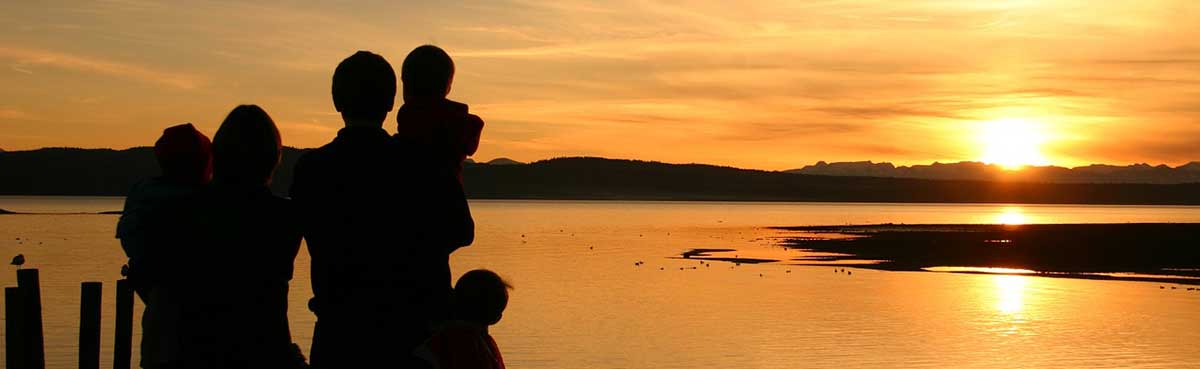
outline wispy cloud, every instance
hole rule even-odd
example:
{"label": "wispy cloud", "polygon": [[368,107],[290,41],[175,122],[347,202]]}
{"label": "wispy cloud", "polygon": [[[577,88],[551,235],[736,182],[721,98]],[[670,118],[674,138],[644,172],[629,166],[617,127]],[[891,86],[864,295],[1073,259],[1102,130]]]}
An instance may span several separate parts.
{"label": "wispy cloud", "polygon": [[19,109],[12,107],[8,107],[0,106],[0,119],[13,120],[25,120],[34,119],[34,115]]}
{"label": "wispy cloud", "polygon": [[101,58],[91,57],[46,50],[16,48],[0,46],[0,58],[15,60],[14,69],[32,74],[31,67],[36,66],[43,66],[95,73],[110,76],[130,79],[182,89],[194,89],[203,85],[205,80],[199,76],[183,73],[163,71],[139,65],[108,60]]}
{"label": "wispy cloud", "polygon": [[297,130],[301,131],[323,133],[335,132],[340,128],[330,125],[316,123],[294,122],[281,122],[277,124],[281,130]]}

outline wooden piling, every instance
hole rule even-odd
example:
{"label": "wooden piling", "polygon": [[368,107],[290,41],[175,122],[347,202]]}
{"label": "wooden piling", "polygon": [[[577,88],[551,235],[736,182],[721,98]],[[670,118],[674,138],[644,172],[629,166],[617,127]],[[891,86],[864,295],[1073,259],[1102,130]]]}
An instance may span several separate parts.
{"label": "wooden piling", "polygon": [[102,282],[82,282],[81,290],[79,345],[79,369],[99,369],[100,357],[101,323]]}
{"label": "wooden piling", "polygon": [[134,294],[132,287],[127,279],[119,279],[116,285],[116,320],[114,328],[115,333],[113,359],[114,360],[113,369],[131,369],[132,342],[132,329]]}
{"label": "wooden piling", "polygon": [[17,273],[18,287],[21,291],[21,298],[24,309],[23,314],[22,330],[24,335],[27,355],[25,361],[25,368],[40,369],[45,369],[45,358],[42,314],[40,294],[40,281],[37,269],[19,269]]}
{"label": "wooden piling", "polygon": [[28,353],[25,347],[25,334],[22,329],[25,321],[23,314],[25,305],[22,299],[23,290],[22,292],[19,287],[5,287],[5,316],[6,322],[5,326],[6,342],[6,368],[11,369],[23,369],[28,367],[26,359]]}

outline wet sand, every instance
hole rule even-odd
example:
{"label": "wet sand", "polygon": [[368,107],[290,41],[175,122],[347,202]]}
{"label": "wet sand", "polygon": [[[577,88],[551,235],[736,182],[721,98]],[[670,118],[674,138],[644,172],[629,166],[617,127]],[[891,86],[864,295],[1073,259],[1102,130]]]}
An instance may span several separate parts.
{"label": "wet sand", "polygon": [[[891,224],[869,225],[781,227],[777,229],[798,232],[782,244],[787,247],[824,254],[818,257],[793,259],[797,264],[826,265],[840,261],[874,260],[872,264],[859,264],[854,267],[896,271],[920,271],[926,268],[944,266],[1022,269],[1032,271],[1034,276],[1149,281],[1200,285],[1200,280],[1186,277],[1200,277],[1200,223],[1133,223],[1128,224],[1044,224],[1022,225],[901,225]],[[1112,275],[1108,273],[1135,273],[1141,276]]]}

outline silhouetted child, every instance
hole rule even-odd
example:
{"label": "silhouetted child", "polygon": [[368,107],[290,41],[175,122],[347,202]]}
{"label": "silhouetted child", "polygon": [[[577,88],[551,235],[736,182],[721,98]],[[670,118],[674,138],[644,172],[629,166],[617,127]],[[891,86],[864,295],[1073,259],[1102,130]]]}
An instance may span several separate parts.
{"label": "silhouetted child", "polygon": [[152,246],[145,244],[148,223],[153,221],[165,206],[173,201],[193,195],[210,180],[212,174],[211,159],[211,142],[207,136],[197,130],[190,123],[170,127],[164,130],[162,135],[155,144],[154,153],[161,171],[161,176],[141,180],[132,187],[127,195],[123,211],[117,226],[116,236],[129,259],[129,277],[139,295],[145,300],[145,287],[138,278],[140,271],[138,263],[145,254],[146,247]]}
{"label": "silhouetted child", "polygon": [[508,291],[512,287],[494,272],[483,269],[468,271],[458,280],[453,292],[453,316],[418,351],[417,355],[428,359],[437,369],[505,369],[501,354],[495,341],[488,332],[488,326],[493,325],[500,321],[508,300]]}
{"label": "silhouetted child", "polygon": [[443,49],[430,45],[423,45],[413,50],[403,62],[401,74],[404,104],[397,110],[397,138],[403,142],[420,148],[427,156],[428,164],[440,170],[452,171],[461,183],[461,174],[464,159],[475,154],[478,147],[484,122],[478,116],[470,114],[468,105],[446,99],[451,89],[455,68],[451,57]]}
{"label": "silhouetted child", "polygon": [[[484,123],[479,117],[471,114],[467,105],[446,99],[453,81],[455,66],[449,55],[443,49],[430,45],[416,47],[405,59],[401,69],[403,105],[396,111],[397,131],[395,137],[405,149],[404,162],[411,163],[432,175],[433,180],[426,182],[430,187],[420,189],[421,193],[403,195],[408,196],[417,195],[432,199],[465,199],[462,174],[464,160],[476,152]],[[438,229],[448,224],[465,224],[466,231],[449,244],[443,245],[445,263],[437,262],[437,269],[421,273],[440,281],[437,290],[429,291],[429,305],[424,308],[431,312],[430,318],[435,322],[445,321],[451,285],[451,273],[449,267],[449,255],[458,248],[470,244],[473,237],[474,224],[469,207],[464,201],[461,209],[439,200],[433,200],[434,207],[424,211],[423,220],[427,222],[425,229]],[[443,234],[433,239],[448,240]]]}

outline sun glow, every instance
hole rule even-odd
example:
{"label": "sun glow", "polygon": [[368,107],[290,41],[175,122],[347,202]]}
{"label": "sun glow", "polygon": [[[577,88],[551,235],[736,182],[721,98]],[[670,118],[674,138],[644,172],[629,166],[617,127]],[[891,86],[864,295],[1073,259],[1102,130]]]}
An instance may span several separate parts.
{"label": "sun glow", "polygon": [[1047,165],[1048,161],[1041,150],[1041,146],[1046,140],[1046,136],[1040,124],[1032,121],[1021,119],[1006,119],[986,122],[980,126],[978,138],[983,148],[981,160],[985,163],[998,165],[1009,170],[1016,170],[1028,165]]}

